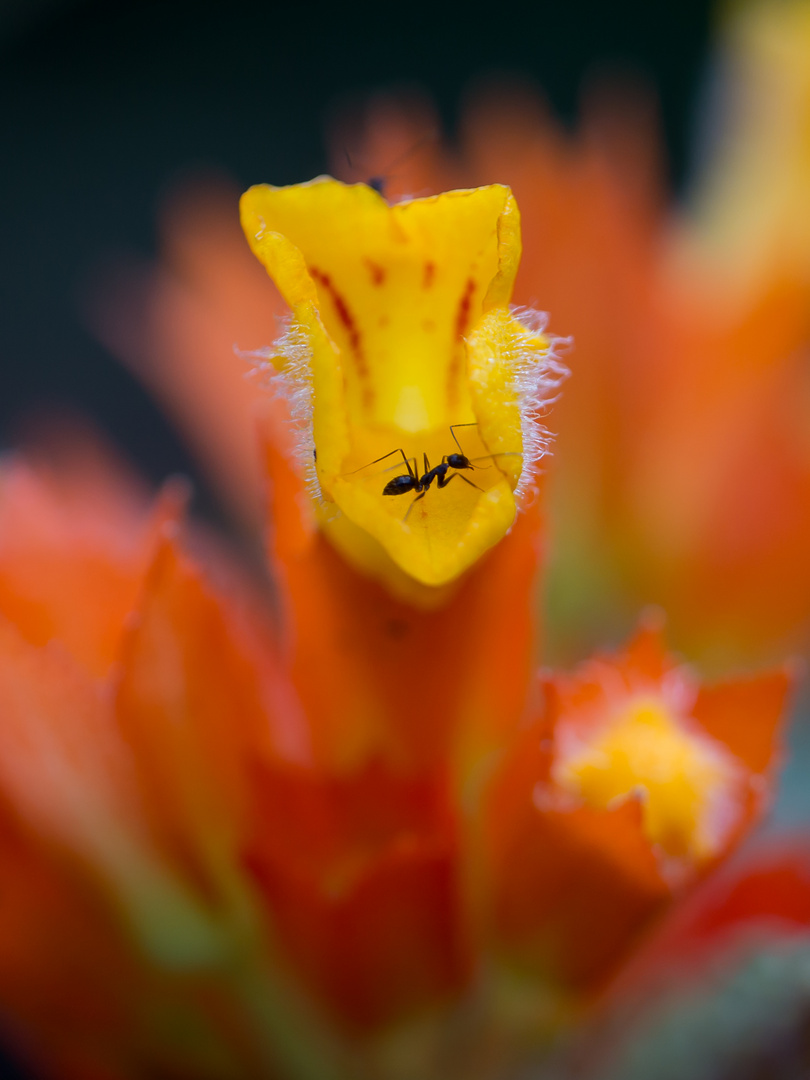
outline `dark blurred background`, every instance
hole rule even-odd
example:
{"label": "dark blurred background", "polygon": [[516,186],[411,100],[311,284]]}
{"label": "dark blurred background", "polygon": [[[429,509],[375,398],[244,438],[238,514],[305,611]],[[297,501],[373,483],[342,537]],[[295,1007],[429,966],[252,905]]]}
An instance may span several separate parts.
{"label": "dark blurred background", "polygon": [[2,239],[2,320],[0,326],[0,446],[12,445],[22,416],[43,404],[71,405],[90,415],[156,481],[173,471],[195,472],[189,456],[142,389],[102,348],[81,323],[79,299],[84,282],[112,256],[128,253],[148,258],[155,251],[157,212],[164,192],[179,175],[203,166],[230,174],[239,184],[300,182],[326,170],[323,130],[334,102],[384,87],[416,84],[432,94],[450,136],[466,89],[482,75],[517,74],[537,82],[566,123],[575,121],[582,81],[596,72],[615,69],[642,77],[657,93],[674,189],[682,183],[688,167],[692,115],[704,73],[711,22],[711,5],[701,0],[649,4],[648,0],[541,0],[529,6],[394,5],[146,0],[0,0],[0,235]]}

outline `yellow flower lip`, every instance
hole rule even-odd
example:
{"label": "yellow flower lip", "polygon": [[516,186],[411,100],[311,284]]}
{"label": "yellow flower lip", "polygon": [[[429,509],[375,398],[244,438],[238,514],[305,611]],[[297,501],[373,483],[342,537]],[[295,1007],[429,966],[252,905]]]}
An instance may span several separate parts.
{"label": "yellow flower lip", "polygon": [[607,726],[588,743],[575,740],[556,765],[555,778],[564,788],[577,793],[590,805],[603,809],[634,795],[641,797],[644,826],[649,839],[670,856],[699,862],[712,858],[728,841],[727,833],[737,824],[736,815],[741,814],[741,768],[726,748],[691,725],[659,693],[647,692],[629,698]]}
{"label": "yellow flower lip", "polygon": [[550,340],[514,316],[508,307],[520,255],[519,214],[511,191],[501,184],[390,204],[372,187],[322,178],[290,187],[255,186],[241,198],[242,224],[252,248],[291,307],[291,323],[270,356],[273,367],[285,376],[307,439],[307,457],[314,467],[322,526],[345,554],[377,576],[405,575],[427,586],[440,586],[456,578],[509,530],[516,512],[515,492],[537,455],[527,417],[527,399],[536,407],[538,379],[549,371]]}

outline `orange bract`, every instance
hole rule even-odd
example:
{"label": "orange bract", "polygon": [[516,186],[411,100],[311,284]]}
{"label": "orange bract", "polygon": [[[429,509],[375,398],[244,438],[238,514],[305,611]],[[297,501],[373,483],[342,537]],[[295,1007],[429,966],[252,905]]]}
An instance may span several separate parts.
{"label": "orange bract", "polygon": [[323,768],[343,773],[378,755],[405,772],[455,761],[464,768],[508,738],[520,719],[531,675],[535,626],[530,603],[515,603],[518,596],[530,600],[534,592],[541,546],[539,504],[522,516],[508,537],[465,579],[437,610],[425,611],[392,598],[383,587],[353,570],[338,556],[316,526],[298,470],[283,456],[272,432],[266,446],[272,498],[271,558],[277,569],[282,611],[288,625],[290,670],[310,719],[316,759]]}
{"label": "orange bract", "polygon": [[[285,949],[315,993],[353,1029],[372,1029],[462,990],[472,969],[472,943],[466,938],[463,900],[458,881],[458,826],[444,786],[432,773],[412,779],[374,761],[345,779],[333,779],[301,770],[269,771],[257,775],[258,813],[246,862],[266,900]],[[282,830],[267,829],[273,820],[286,823]]]}
{"label": "orange bract", "polygon": [[575,675],[548,678],[545,710],[510,750],[492,782],[486,810],[493,888],[493,933],[522,965],[534,965],[555,978],[587,983],[603,975],[673,892],[723,855],[762,810],[774,754],[774,729],[782,714],[790,679],[785,672],[703,688],[665,653],[658,631],[644,627],[621,655],[588,661]]}
{"label": "orange bract", "polygon": [[80,452],[72,465],[32,464],[10,458],[0,466],[0,605],[29,641],[42,646],[54,638],[60,639],[77,659],[97,675],[104,675],[115,658],[117,644],[127,615],[134,606],[157,531],[182,492],[167,490],[163,503],[150,510],[139,491],[96,458]]}
{"label": "orange bract", "polygon": [[[278,993],[262,953],[265,937],[241,882],[241,845],[249,787],[244,781],[247,732],[253,757],[287,752],[290,741],[289,705],[272,674],[272,652],[257,622],[241,613],[235,586],[224,603],[175,550],[177,499],[148,510],[125,497],[127,478],[108,488],[110,475],[86,460],[78,473],[65,463],[53,476],[15,463],[0,494],[6,571],[15,589],[0,615],[0,742],[0,874],[4,882],[4,933],[0,939],[0,1000],[6,1020],[26,1057],[51,1076],[127,1076],[139,1061],[147,1072],[202,1069],[212,1062],[226,1072],[268,1073],[278,1056],[275,1038],[245,1030],[244,1012]],[[13,575],[17,551],[39,561],[40,573]],[[31,523],[58,523],[62,532],[35,532]],[[127,554],[123,584],[110,574]],[[255,726],[247,707],[258,698]],[[228,646],[236,653],[232,668],[227,665]]]}

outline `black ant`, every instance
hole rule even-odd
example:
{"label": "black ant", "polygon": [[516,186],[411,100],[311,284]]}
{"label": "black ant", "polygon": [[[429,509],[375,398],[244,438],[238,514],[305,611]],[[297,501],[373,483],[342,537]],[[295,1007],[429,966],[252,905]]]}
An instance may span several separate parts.
{"label": "black ant", "polygon": [[448,475],[449,469],[462,470],[472,470],[477,468],[464,453],[455,433],[455,428],[478,425],[476,423],[450,425],[450,433],[460,452],[444,455],[440,463],[431,468],[427,455],[423,454],[424,473],[419,477],[416,467],[416,457],[409,459],[402,448],[394,450],[362,467],[366,468],[384,460],[397,453],[401,454],[408,473],[394,477],[387,482],[382,492],[385,496],[401,495],[413,491],[418,493],[408,510],[405,521],[411,511],[414,504],[426,495],[435,479],[439,489],[446,487],[454,478],[458,477],[478,491],[484,490],[457,471]]}

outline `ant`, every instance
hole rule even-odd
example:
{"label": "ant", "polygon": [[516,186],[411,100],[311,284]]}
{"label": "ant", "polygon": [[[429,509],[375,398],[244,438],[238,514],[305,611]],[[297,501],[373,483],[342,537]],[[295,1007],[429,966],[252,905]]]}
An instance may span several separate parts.
{"label": "ant", "polygon": [[[434,142],[438,139],[438,133],[432,130],[427,132],[415,142],[409,146],[389,163],[387,173],[365,177],[363,182],[378,194],[385,197],[389,181],[395,174],[396,169],[411,158],[424,146],[429,143]],[[352,159],[347,148],[344,147],[344,154],[350,169],[356,172],[361,171]]]}
{"label": "ant", "polygon": [[483,490],[459,471],[448,474],[449,469],[462,470],[472,470],[477,468],[464,453],[455,433],[455,428],[478,425],[474,423],[452,425],[449,430],[460,452],[444,455],[439,464],[431,468],[427,455],[423,453],[424,473],[420,478],[416,468],[416,457],[409,459],[401,447],[367,464],[363,469],[384,460],[397,453],[401,454],[408,473],[396,476],[386,483],[382,494],[388,496],[398,495],[413,491],[418,493],[408,510],[404,520],[409,516],[414,504],[425,496],[435,480],[439,489],[446,487],[454,478],[458,477],[477,490]]}

